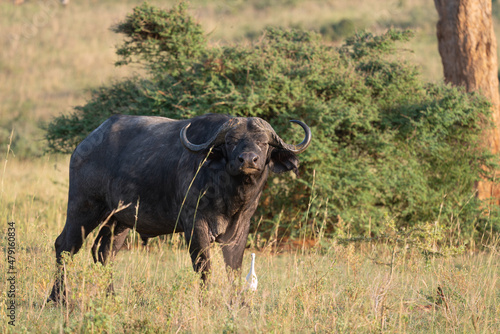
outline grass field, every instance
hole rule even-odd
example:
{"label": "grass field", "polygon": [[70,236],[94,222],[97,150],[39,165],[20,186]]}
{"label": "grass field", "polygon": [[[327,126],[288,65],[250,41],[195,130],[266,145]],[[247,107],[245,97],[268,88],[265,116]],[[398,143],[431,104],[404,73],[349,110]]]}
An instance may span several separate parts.
{"label": "grass field", "polygon": [[[457,333],[496,333],[500,328],[500,271],[498,242],[490,242],[488,251],[476,252],[470,251],[454,256],[431,257],[411,243],[393,243],[385,242],[341,245],[334,239],[315,240],[317,247],[297,247],[285,251],[272,244],[246,250],[242,278],[248,270],[251,250],[257,253],[256,271],[259,278],[259,286],[256,292],[241,291],[241,282],[229,283],[219,250],[215,248],[215,263],[209,290],[200,289],[198,276],[193,272],[187,252],[177,237],[150,241],[149,252],[138,245],[138,239],[131,234],[126,247],[118,256],[112,267],[94,266],[90,252],[93,240],[91,235],[82,249],[67,266],[70,301],[65,308],[45,303],[52,284],[55,267],[53,244],[65,221],[68,157],[48,156],[33,161],[11,158],[2,164],[0,216],[4,222],[15,222],[15,277],[16,327],[9,326],[10,278],[7,256],[8,226],[3,222],[0,237],[5,255],[0,263],[0,333],[153,333],[165,332],[212,333],[285,332],[323,333],[340,332]],[[105,296],[112,274],[117,295]]]}
{"label": "grass field", "polygon": [[[73,106],[83,104],[89,96],[89,89],[141,72],[141,68],[116,68],[114,50],[121,37],[108,30],[111,25],[123,19],[139,1],[94,0],[74,1],[67,7],[60,6],[56,0],[31,1],[19,6],[0,0],[0,72],[2,76],[0,83],[0,238],[4,256],[0,262],[0,333],[247,333],[251,332],[346,333],[396,332],[401,333],[500,333],[500,269],[498,241],[490,240],[480,252],[470,248],[454,256],[432,257],[417,245],[408,242],[342,243],[335,239],[320,238],[289,248],[276,247],[275,243],[261,243],[259,248],[246,250],[242,278],[247,274],[252,250],[257,254],[256,272],[259,277],[259,289],[254,293],[240,291],[243,282],[229,282],[219,252],[215,248],[215,263],[209,290],[201,289],[180,237],[151,240],[148,251],[137,245],[137,238],[131,234],[126,247],[118,256],[113,266],[108,268],[93,264],[90,250],[93,240],[91,235],[79,254],[67,263],[70,300],[66,308],[44,303],[51,288],[55,267],[54,241],[64,225],[66,213],[69,156],[43,154],[45,143],[40,125],[61,113],[71,112]],[[209,40],[214,45],[237,42],[246,43],[268,25],[295,26],[319,31],[321,27],[346,18],[356,23],[356,28],[379,32],[391,26],[416,29],[416,38],[406,46],[408,59],[421,65],[423,77],[431,81],[442,80],[442,71],[434,31],[437,15],[431,1],[378,1],[228,0],[224,1],[192,0],[192,12],[209,34]],[[9,325],[10,264],[15,268],[15,328]],[[9,227],[15,230],[15,262],[8,263]],[[105,291],[112,275],[117,295],[107,297]],[[7,152],[12,128],[15,132],[11,151]],[[164,7],[174,1],[149,1]]]}

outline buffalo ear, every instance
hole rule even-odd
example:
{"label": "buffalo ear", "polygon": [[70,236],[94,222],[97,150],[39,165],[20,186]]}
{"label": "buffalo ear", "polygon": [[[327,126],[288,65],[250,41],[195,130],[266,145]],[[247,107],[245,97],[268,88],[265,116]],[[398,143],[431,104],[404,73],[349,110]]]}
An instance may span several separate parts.
{"label": "buffalo ear", "polygon": [[271,152],[271,156],[269,164],[270,169],[275,173],[281,173],[286,172],[292,170],[298,177],[298,169],[299,161],[295,154],[290,151],[283,149],[275,149]]}

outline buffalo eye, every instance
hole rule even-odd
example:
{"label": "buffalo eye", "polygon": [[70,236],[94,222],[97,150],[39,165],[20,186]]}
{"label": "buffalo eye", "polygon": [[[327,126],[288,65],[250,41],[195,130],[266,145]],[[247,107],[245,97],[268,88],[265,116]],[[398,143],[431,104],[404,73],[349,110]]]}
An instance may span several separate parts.
{"label": "buffalo eye", "polygon": [[227,145],[233,145],[233,146],[237,144],[238,143],[238,139],[234,137],[230,136],[231,137],[226,137],[226,140],[225,141]]}
{"label": "buffalo eye", "polygon": [[268,143],[265,141],[256,141],[255,143],[259,149],[263,152],[266,152],[267,151]]}
{"label": "buffalo eye", "polygon": [[214,147],[211,152],[208,158],[208,159],[215,160],[223,158],[224,154],[223,151],[223,147],[219,145],[219,146]]}

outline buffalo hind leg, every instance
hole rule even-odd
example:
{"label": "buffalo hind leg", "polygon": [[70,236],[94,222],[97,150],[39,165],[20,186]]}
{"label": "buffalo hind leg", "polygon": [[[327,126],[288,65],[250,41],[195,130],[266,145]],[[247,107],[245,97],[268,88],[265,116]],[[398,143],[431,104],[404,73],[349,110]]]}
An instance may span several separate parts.
{"label": "buffalo hind leg", "polygon": [[65,290],[63,284],[65,279],[64,266],[62,259],[62,255],[65,251],[72,256],[78,252],[83,244],[84,239],[97,227],[104,217],[106,211],[97,203],[91,203],[86,201],[79,205],[68,203],[68,213],[66,223],[61,233],[57,238],[55,242],[56,260],[57,271],[54,285],[51,293],[48,299],[57,302],[64,302],[65,298]]}
{"label": "buffalo hind leg", "polygon": [[99,262],[106,266],[109,260],[113,258],[123,245],[127,235],[130,229],[118,223],[114,222],[115,223],[109,223],[103,226],[100,230],[94,242],[92,249],[92,253],[94,262]]}
{"label": "buffalo hind leg", "polygon": [[[113,222],[102,226],[94,242],[92,249],[92,255],[95,263],[99,262],[105,265],[114,258],[117,252],[121,249],[128,234],[129,228],[115,222]],[[108,287],[108,293],[115,293],[112,281]]]}

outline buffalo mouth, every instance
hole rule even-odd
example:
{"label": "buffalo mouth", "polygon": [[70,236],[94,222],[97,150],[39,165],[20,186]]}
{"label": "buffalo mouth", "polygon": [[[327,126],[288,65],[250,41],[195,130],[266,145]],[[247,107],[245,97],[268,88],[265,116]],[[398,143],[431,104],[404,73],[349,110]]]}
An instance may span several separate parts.
{"label": "buffalo mouth", "polygon": [[232,164],[231,163],[227,165],[226,170],[231,176],[237,176],[248,175],[248,176],[260,174],[263,171],[259,168],[254,166],[237,166],[234,164]]}
{"label": "buffalo mouth", "polygon": [[246,166],[244,167],[240,167],[239,170],[240,173],[246,175],[251,175],[258,174],[262,171],[259,168]]}

